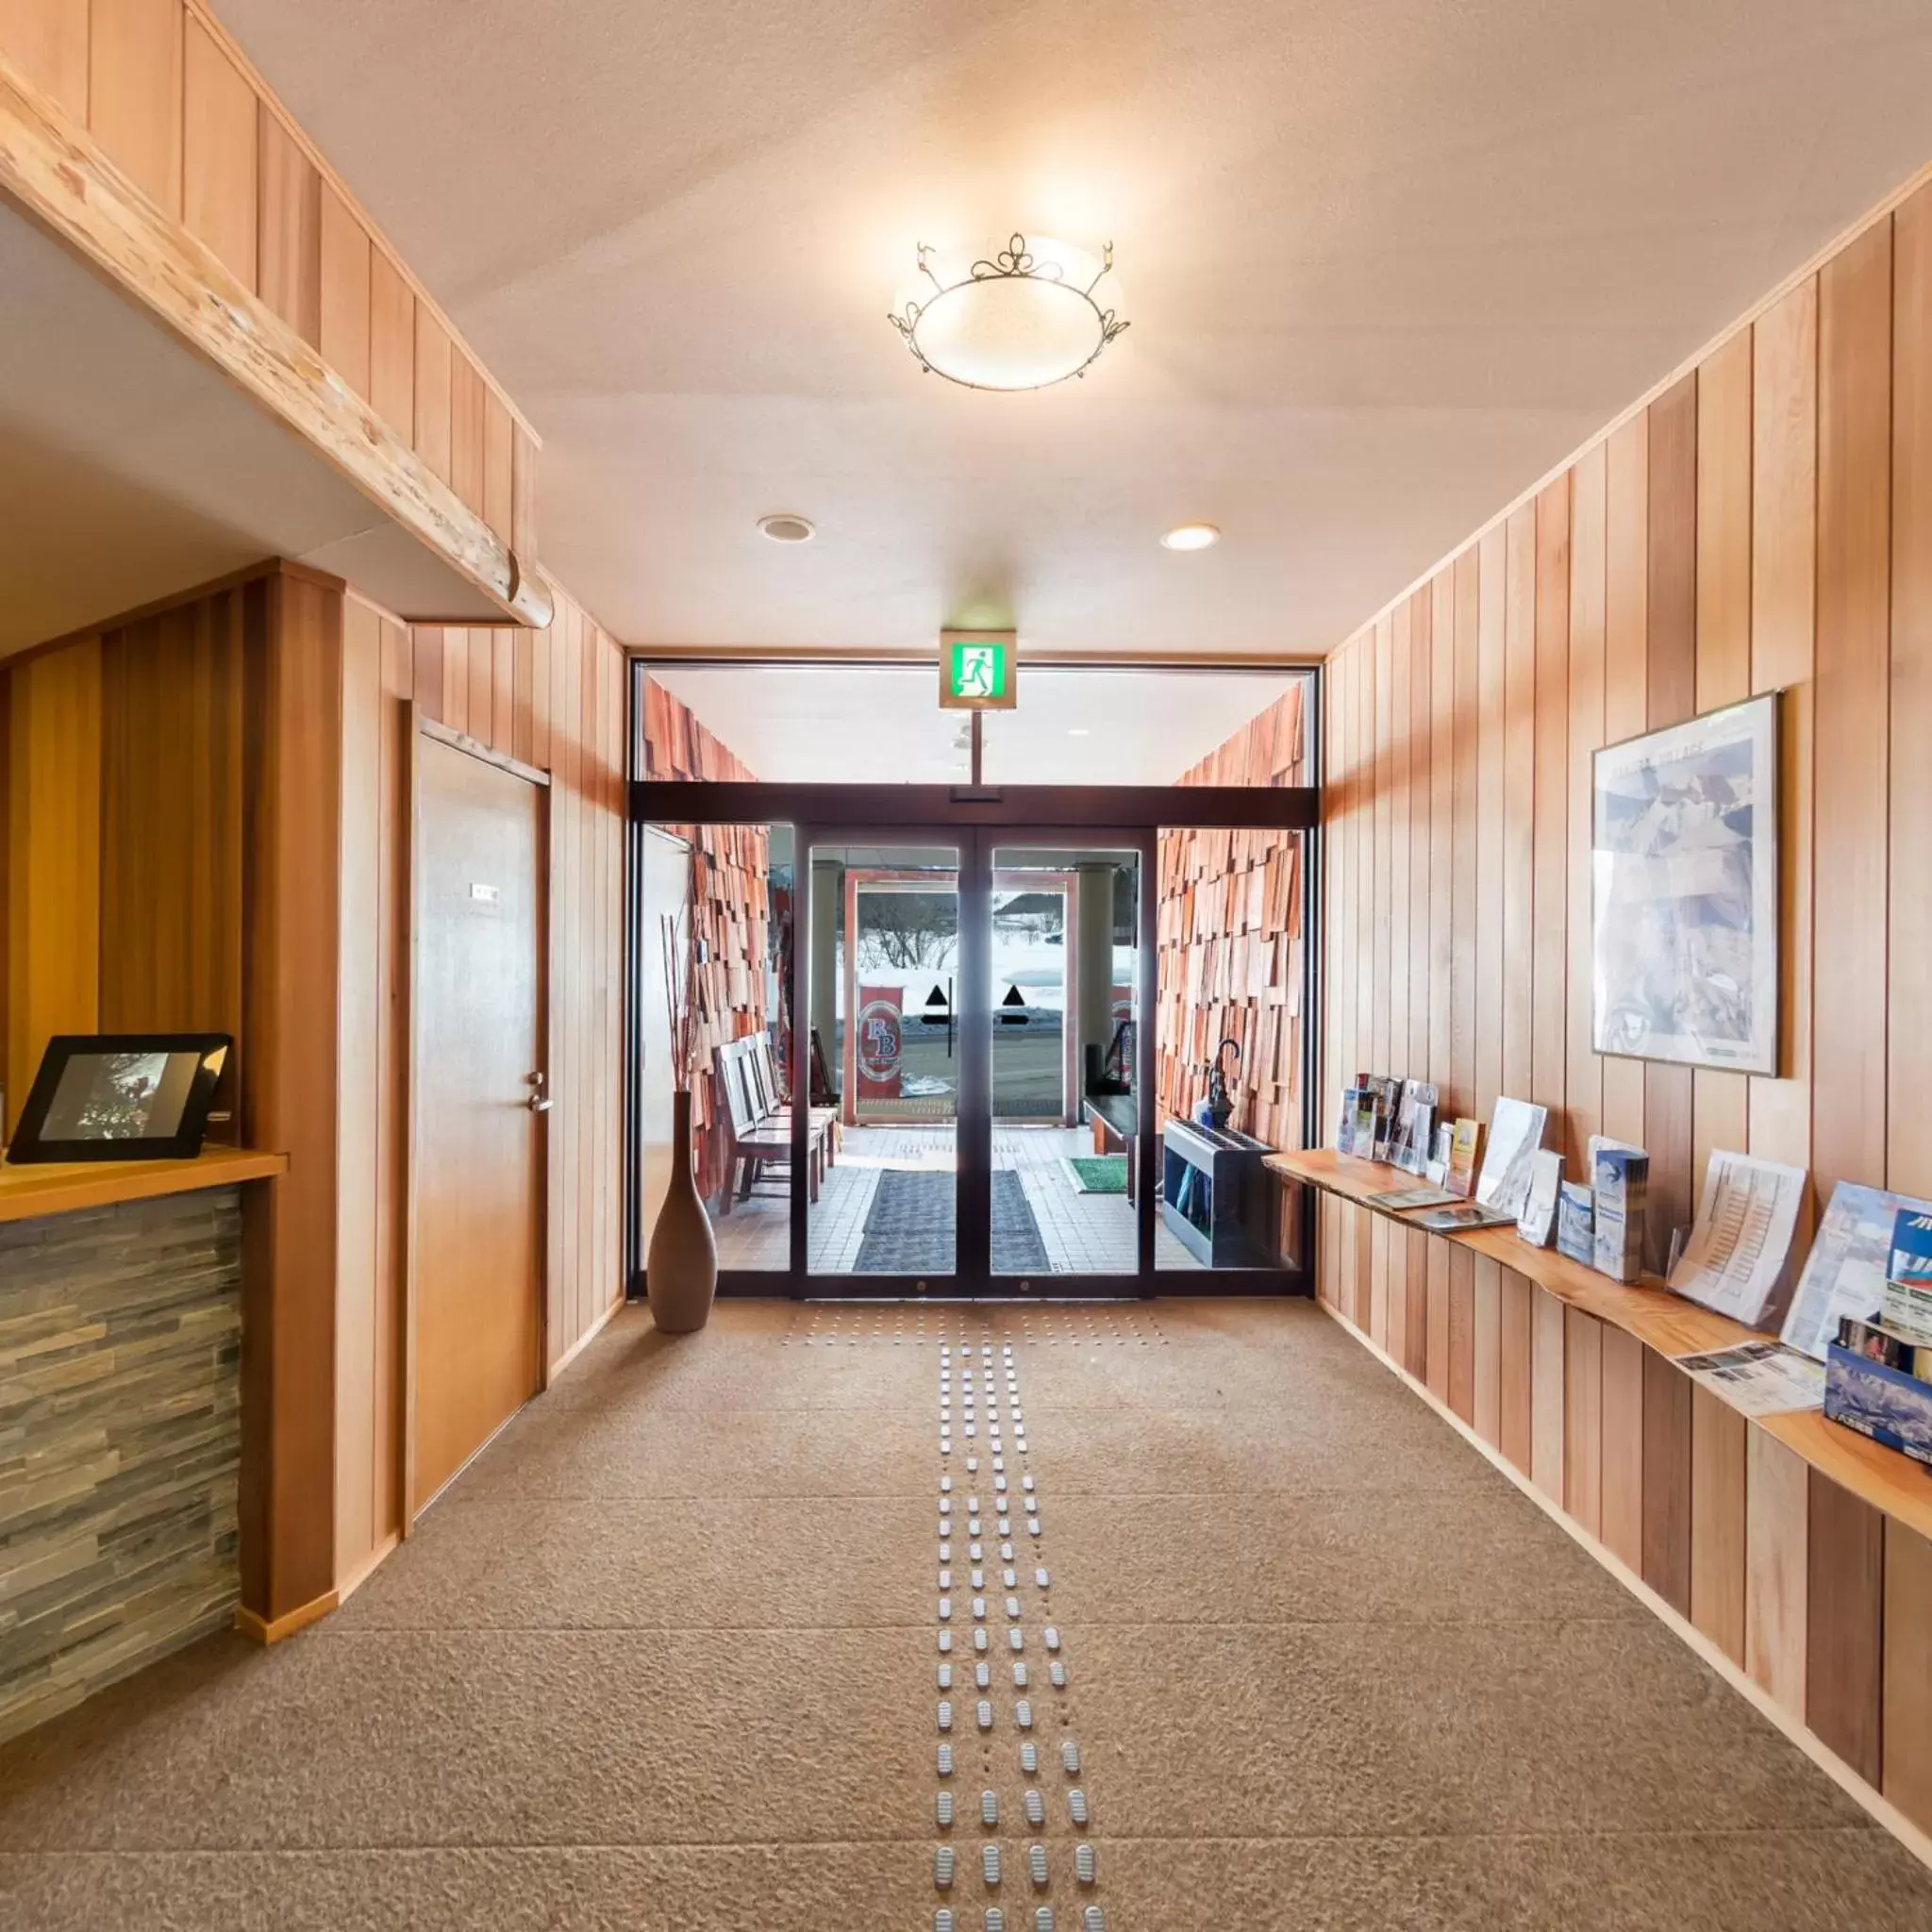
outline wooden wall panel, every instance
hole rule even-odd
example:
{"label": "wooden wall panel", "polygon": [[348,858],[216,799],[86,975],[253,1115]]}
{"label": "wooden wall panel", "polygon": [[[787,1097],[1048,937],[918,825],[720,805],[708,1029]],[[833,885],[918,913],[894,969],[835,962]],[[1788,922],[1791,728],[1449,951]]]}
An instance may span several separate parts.
{"label": "wooden wall panel", "polygon": [[450,371],[450,483],[467,506],[480,515],[485,509],[485,425],[484,385],[477,368],[460,349],[452,349]]}
{"label": "wooden wall panel", "polygon": [[313,347],[321,349],[322,275],[322,181],[319,172],[275,113],[263,103],[258,108],[259,187],[258,239],[258,291],[266,305]]}
{"label": "wooden wall panel", "polygon": [[1800,1718],[1804,1715],[1807,1638],[1809,1470],[1799,1456],[1761,1429],[1752,1429],[1747,1436],[1744,1669],[1781,1707]]}
{"label": "wooden wall panel", "polygon": [[[1742,329],[1701,365],[1697,375],[1695,684],[1694,710],[1700,714],[1743,700],[1751,694],[1751,525],[1753,331]],[[1741,1074],[1702,1068],[1693,1074],[1690,1181],[1700,1191],[1712,1150],[1743,1151],[1748,1143],[1749,1078]]]}
{"label": "wooden wall panel", "polygon": [[1642,1353],[1643,1418],[1641,1457],[1642,1576],[1674,1608],[1688,1617],[1690,1606],[1691,1483],[1691,1382],[1665,1357],[1646,1347]]}
{"label": "wooden wall panel", "polygon": [[1574,1308],[1565,1310],[1564,1441],[1564,1507],[1592,1537],[1603,1537],[1602,1448],[1603,1444],[1603,1324],[1594,1317]]}
{"label": "wooden wall panel", "polygon": [[414,392],[414,447],[418,456],[442,481],[452,482],[452,348],[449,336],[432,313],[419,302],[415,308]]}
{"label": "wooden wall panel", "polygon": [[[1488,1114],[1500,1090],[1548,1105],[1573,1161],[1596,1130],[1644,1144],[1652,1155],[1653,1266],[1690,1211],[1710,1153],[1740,1148],[1811,1171],[1793,1264],[1802,1264],[1819,1205],[1840,1179],[1932,1193],[1932,1144],[1918,1124],[1932,1062],[1917,998],[1932,926],[1932,768],[1917,751],[1932,725],[1932,187],[1877,219],[1438,568],[1426,584],[1339,646],[1327,671],[1348,776],[1327,802],[1330,939],[1325,1063],[1437,1079],[1448,1111]],[[1921,1824],[1932,1818],[1927,1668],[1932,1564],[1918,1527],[1886,1520],[1620,1329],[1530,1293],[1506,1267],[1446,1243],[1417,1259],[1405,1238],[1382,1302],[1390,1333],[1430,1390],[1865,1779],[1882,1784]],[[1781,691],[1780,1042],[1775,1076],[1740,1076],[1596,1056],[1590,1032],[1591,758],[1601,745],[1765,692]],[[1385,974],[1375,944],[1382,921],[1408,941]],[[1395,830],[1386,854],[1377,812],[1386,799]],[[1323,1270],[1350,1307],[1347,1267]],[[1351,1305],[1371,1320],[1366,1272]],[[1391,1291],[1421,1275],[1419,1299]]]}
{"label": "wooden wall panel", "polygon": [[415,434],[415,300],[406,279],[383,248],[375,247],[371,252],[370,287],[370,402],[380,417],[413,439]]}
{"label": "wooden wall panel", "polygon": [[1885,1524],[1882,1723],[1884,1794],[1922,1828],[1932,1826],[1932,1620],[1924,1612],[1932,1599],[1932,1543],[1895,1521]]}
{"label": "wooden wall panel", "polygon": [[[100,902],[100,1024],[106,1030],[220,1030],[242,1045],[244,641],[241,590],[184,605],[104,636],[102,642],[102,775]],[[215,1099],[219,1110],[233,1110],[240,1053]],[[216,1125],[216,1139],[234,1140],[234,1126]]]}
{"label": "wooden wall panel", "polygon": [[182,207],[184,15],[181,0],[91,0],[88,128],[108,156],[167,213],[179,217]]}
{"label": "wooden wall panel", "polygon": [[11,0],[0,16],[0,47],[34,85],[56,100],[75,121],[85,125],[88,114],[90,0]]}
{"label": "wooden wall panel", "polygon": [[368,397],[371,391],[372,293],[372,253],[369,239],[354,211],[328,182],[321,185],[319,261],[318,343],[322,355],[358,395]]}
{"label": "wooden wall panel", "polygon": [[1690,1577],[1690,1614],[1697,1627],[1740,1666],[1744,1660],[1746,1541],[1746,1419],[1708,1390],[1696,1386],[1691,1392]]}
{"label": "wooden wall panel", "polygon": [[[1921,982],[1932,955],[1932,760],[1925,753],[1932,741],[1932,189],[1922,189],[1899,209],[1894,222],[1894,281],[1890,591],[1889,971],[1890,983],[1903,987]],[[1924,1131],[1921,1096],[1932,1091],[1932,1034],[1923,1023],[1892,1025],[1888,1032],[1888,1186],[1896,1191],[1932,1198],[1932,1136]]]}
{"label": "wooden wall panel", "polygon": [[1886,1170],[1889,748],[1891,229],[1888,220],[1874,224],[1829,262],[1820,275],[1818,534],[1815,730],[1816,787],[1821,803],[1815,829],[1813,1007],[1814,1054],[1832,1074],[1813,1088],[1813,1169],[1822,1200],[1839,1179],[1882,1185]]}
{"label": "wooden wall panel", "polygon": [[102,694],[102,653],[97,638],[13,667],[8,682],[7,933],[8,948],[6,1105],[11,1132],[48,1040],[54,1033],[99,1031],[99,916]]}
{"label": "wooden wall panel", "polygon": [[1879,1513],[1814,1470],[1809,1473],[1809,1512],[1807,1605],[1806,1716],[1807,1724],[1824,1743],[1872,1785],[1880,1783],[1884,1522]]}
{"label": "wooden wall panel", "polygon": [[[1645,724],[1650,730],[1683,722],[1696,713],[1696,628],[1697,377],[1693,372],[1652,404],[1649,410],[1646,572]],[[1644,1069],[1644,1122],[1640,1142],[1650,1154],[1646,1241],[1647,1264],[1654,1273],[1666,1271],[1673,1230],[1689,1227],[1694,1202],[1692,1161],[1692,1074],[1687,1067],[1650,1063]]]}
{"label": "wooden wall panel", "polygon": [[249,290],[258,284],[258,98],[245,77],[195,15],[186,19],[184,49],[183,216],[185,224]]}

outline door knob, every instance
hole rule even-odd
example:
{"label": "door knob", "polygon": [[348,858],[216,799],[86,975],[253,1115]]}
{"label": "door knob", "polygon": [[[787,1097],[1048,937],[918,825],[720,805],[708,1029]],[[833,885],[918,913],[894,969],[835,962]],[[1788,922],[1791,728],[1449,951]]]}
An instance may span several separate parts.
{"label": "door knob", "polygon": [[540,1070],[527,1074],[527,1080],[532,1090],[526,1105],[529,1110],[535,1113],[543,1113],[550,1110],[553,1102],[545,1094],[546,1074]]}

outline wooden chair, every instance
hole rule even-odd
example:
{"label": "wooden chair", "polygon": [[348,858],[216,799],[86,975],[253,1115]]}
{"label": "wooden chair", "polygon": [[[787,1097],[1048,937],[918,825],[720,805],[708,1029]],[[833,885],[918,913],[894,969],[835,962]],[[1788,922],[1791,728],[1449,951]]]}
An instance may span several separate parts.
{"label": "wooden chair", "polygon": [[[783,1098],[768,1035],[760,1033],[750,1037],[747,1059],[756,1087],[769,1117],[783,1120],[789,1127],[791,1106]],[[825,1169],[835,1164],[841,1142],[841,1131],[836,1107],[822,1105],[810,1108],[810,1138]]]}
{"label": "wooden chair", "polygon": [[[792,1150],[790,1110],[772,1108],[756,1072],[756,1054],[763,1037],[756,1036],[714,1048],[714,1081],[723,1091],[728,1141],[721,1216],[728,1216],[736,1200],[746,1199],[768,1169],[789,1172]],[[828,1137],[813,1122],[808,1129],[808,1192],[814,1202],[818,1199]]]}

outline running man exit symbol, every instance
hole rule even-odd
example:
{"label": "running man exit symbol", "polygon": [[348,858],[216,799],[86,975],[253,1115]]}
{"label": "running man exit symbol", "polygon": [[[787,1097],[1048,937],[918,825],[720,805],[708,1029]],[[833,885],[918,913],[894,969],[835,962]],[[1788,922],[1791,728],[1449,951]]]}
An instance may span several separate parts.
{"label": "running man exit symbol", "polygon": [[1016,705],[1013,632],[948,632],[942,633],[941,666],[941,707],[974,709],[1010,708]]}

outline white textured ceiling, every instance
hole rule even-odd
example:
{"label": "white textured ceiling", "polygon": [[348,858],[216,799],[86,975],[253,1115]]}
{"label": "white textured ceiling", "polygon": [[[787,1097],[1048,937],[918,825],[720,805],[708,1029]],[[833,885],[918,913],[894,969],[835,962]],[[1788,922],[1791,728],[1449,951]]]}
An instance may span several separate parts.
{"label": "white textured ceiling", "polygon": [[[970,775],[969,713],[938,709],[935,669],[852,664],[799,666],[653,665],[650,674],[729,744],[758,778],[769,782],[960,783]],[[1291,673],[1022,667],[1016,709],[984,717],[983,778],[990,784],[1168,785],[1284,693]]]}
{"label": "white textured ceiling", "polygon": [[[1065,0],[782,5],[709,0],[220,0],[223,16],[544,435],[542,552],[563,579],[627,641],[736,645],[927,645],[942,624],[1016,621],[1024,644],[1068,649],[1322,652],[1926,159],[1932,147],[1932,7],[1917,0]],[[1026,397],[970,393],[920,375],[883,318],[918,242],[992,243],[1015,227],[1116,245],[1128,332],[1085,381]],[[1156,547],[1158,530],[1188,517],[1224,525],[1220,550],[1178,558]],[[815,518],[820,541],[791,551],[756,537],[754,519],[781,508]]]}

